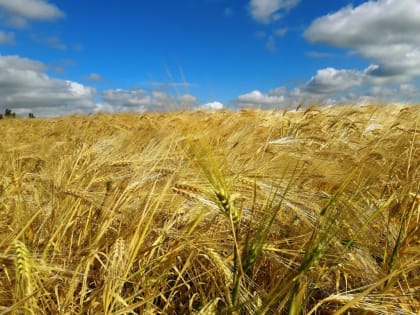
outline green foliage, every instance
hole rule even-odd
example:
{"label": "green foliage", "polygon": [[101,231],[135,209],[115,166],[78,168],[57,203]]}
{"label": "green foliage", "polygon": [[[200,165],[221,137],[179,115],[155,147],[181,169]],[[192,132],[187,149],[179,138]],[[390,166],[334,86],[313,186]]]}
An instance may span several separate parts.
{"label": "green foliage", "polygon": [[7,108],[6,108],[4,113],[4,117],[7,118],[15,118],[16,116],[15,112],[12,112],[12,110]]}
{"label": "green foliage", "polygon": [[13,116],[12,115],[12,110],[7,108],[5,110],[4,116],[7,117]]}

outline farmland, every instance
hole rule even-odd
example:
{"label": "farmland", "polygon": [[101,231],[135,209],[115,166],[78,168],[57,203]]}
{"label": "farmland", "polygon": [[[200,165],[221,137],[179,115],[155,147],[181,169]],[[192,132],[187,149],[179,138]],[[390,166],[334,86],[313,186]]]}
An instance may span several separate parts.
{"label": "farmland", "polygon": [[42,119],[0,119],[1,138],[0,147],[0,314],[63,314],[419,314],[420,307],[420,106],[382,105],[366,106],[309,107],[302,110],[250,110],[209,112],[205,111],[77,116]]}

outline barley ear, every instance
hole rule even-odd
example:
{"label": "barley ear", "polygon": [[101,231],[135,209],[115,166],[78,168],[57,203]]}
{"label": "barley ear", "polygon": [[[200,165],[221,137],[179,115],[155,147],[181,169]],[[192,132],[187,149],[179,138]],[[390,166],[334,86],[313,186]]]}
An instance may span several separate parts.
{"label": "barley ear", "polygon": [[36,298],[34,295],[37,289],[36,284],[36,271],[29,250],[23,242],[17,240],[14,242],[15,258],[15,270],[16,282],[15,286],[14,297],[16,304],[21,304],[25,314],[31,314],[32,312],[28,310],[34,310],[36,307]]}

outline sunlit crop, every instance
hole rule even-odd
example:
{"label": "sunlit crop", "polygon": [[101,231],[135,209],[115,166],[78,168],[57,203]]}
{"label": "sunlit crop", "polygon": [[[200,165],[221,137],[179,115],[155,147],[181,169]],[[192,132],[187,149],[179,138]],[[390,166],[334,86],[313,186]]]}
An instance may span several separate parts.
{"label": "sunlit crop", "polygon": [[309,107],[300,111],[266,111],[254,110],[207,112],[187,112],[77,116],[49,119],[2,119],[0,125],[0,314],[346,314],[419,314],[420,307],[420,107],[396,105],[370,106]]}

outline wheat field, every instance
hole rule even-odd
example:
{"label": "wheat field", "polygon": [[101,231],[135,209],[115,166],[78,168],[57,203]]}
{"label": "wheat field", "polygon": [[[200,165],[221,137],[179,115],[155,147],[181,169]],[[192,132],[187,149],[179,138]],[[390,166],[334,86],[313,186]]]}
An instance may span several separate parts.
{"label": "wheat field", "polygon": [[42,119],[6,119],[0,120],[0,270],[0,314],[360,314],[420,314],[420,106],[371,104],[367,106],[310,107],[302,110],[250,110],[207,112],[201,111],[134,114],[103,114]]}

